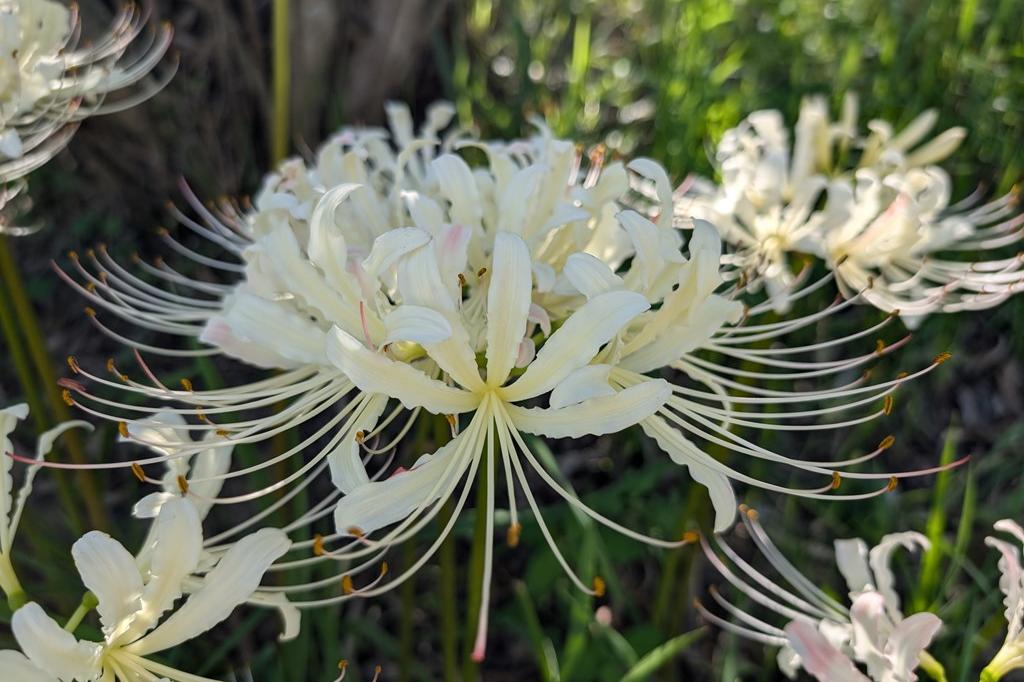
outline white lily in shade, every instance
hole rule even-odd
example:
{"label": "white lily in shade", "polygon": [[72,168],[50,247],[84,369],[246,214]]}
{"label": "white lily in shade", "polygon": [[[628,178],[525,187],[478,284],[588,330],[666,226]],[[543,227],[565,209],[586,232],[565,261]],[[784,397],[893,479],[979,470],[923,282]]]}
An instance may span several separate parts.
{"label": "white lily in shade", "polygon": [[157,520],[150,569],[141,571],[134,556],[119,543],[100,531],[89,532],[72,546],[72,555],[85,587],[96,597],[104,638],[102,642],[81,641],[60,626],[34,601],[15,611],[11,628],[23,654],[9,650],[0,654],[0,676],[4,679],[92,682],[134,682],[145,679],[165,679],[174,682],[195,682],[208,679],[172,668],[148,658],[200,635],[224,620],[256,590],[266,569],[289,549],[288,537],[278,529],[262,529],[238,541],[203,577],[200,584],[176,610],[174,605],[186,588],[186,581],[197,569],[201,557],[202,535],[199,516],[194,505],[178,497],[163,504]]}
{"label": "white lily in shade", "polygon": [[[780,649],[777,659],[779,668],[792,679],[800,668],[824,682],[871,680],[878,682],[911,682],[917,678],[914,672],[920,665],[941,671],[941,666],[926,650],[943,623],[935,614],[924,612],[904,617],[889,559],[896,548],[929,550],[928,539],[915,531],[886,535],[870,550],[861,538],[835,541],[836,563],[848,586],[849,607],[837,601],[799,572],[781,553],[766,534],[755,510],[744,507],[740,518],[754,543],[781,580],[755,567],[716,534],[711,541],[702,537],[700,541],[706,558],[731,585],[758,606],[789,622],[782,628],[736,606],[713,587],[710,595],[729,617],[718,616],[697,600],[697,608],[709,622],[749,639]],[[855,664],[864,665],[866,676]]]}
{"label": "white lily in shade", "polygon": [[12,562],[12,553],[15,538],[26,503],[31,493],[35,477],[45,456],[49,454],[56,439],[63,433],[72,428],[93,428],[85,421],[71,421],[63,423],[39,435],[34,459],[26,471],[24,480],[16,498],[14,492],[14,482],[12,474],[16,454],[10,436],[18,424],[28,416],[29,408],[23,403],[0,410],[0,587],[13,607],[21,606],[25,598],[25,594],[15,572]]}
{"label": "white lily in shade", "polygon": [[951,203],[951,180],[936,164],[954,152],[966,134],[963,128],[951,128],[922,144],[938,117],[933,110],[924,112],[896,135],[888,122],[870,121],[867,136],[857,132],[857,101],[847,96],[839,123],[830,123],[824,99],[808,98],[802,104],[791,147],[780,111],[756,111],[723,136],[714,159],[721,175],[721,185],[693,177],[678,189],[677,218],[699,217],[711,221],[734,250],[725,260],[736,264],[768,287],[780,313],[789,308],[787,292],[796,277],[791,260],[803,253],[824,259],[845,296],[857,296],[884,311],[898,311],[910,325],[931,312],[954,312],[992,307],[1024,287],[1024,260],[1005,250],[1021,243],[1024,218],[1016,213],[1017,192],[979,205],[979,192],[958,203]]}
{"label": "white lily in shade", "polygon": [[[889,436],[872,452],[848,458],[813,456],[803,459],[776,453],[739,434],[741,430],[831,430],[859,424],[891,412],[895,389],[941,363],[876,384],[844,379],[822,387],[764,388],[758,384],[851,377],[870,361],[903,345],[878,345],[823,361],[820,352],[877,332],[888,320],[844,338],[793,348],[774,343],[790,332],[826,319],[853,304],[849,301],[788,321],[766,321],[772,302],[740,302],[748,292],[721,267],[721,239],[707,222],[695,221],[686,232],[673,226],[671,189],[666,171],[649,158],[605,165],[600,152],[587,158],[542,127],[536,138],[505,143],[465,140],[456,133],[442,134],[453,109],[439,104],[415,139],[405,110],[391,107],[391,145],[384,130],[346,129],[321,149],[313,166],[293,159],[267,178],[253,208],[192,202],[202,221],[178,213],[181,223],[225,250],[224,260],[201,254],[162,233],[169,247],[203,267],[229,274],[233,284],[188,278],[161,260],[156,266],[137,258],[143,278],[119,264],[103,247],[72,259],[74,273],[57,272],[90,301],[89,318],[98,330],[134,348],[145,380],[134,379],[110,363],[113,380],[70,361],[75,377],[62,380],[66,399],[92,415],[121,422],[123,434],[157,453],[131,462],[104,462],[88,468],[165,466],[207,450],[210,432],[232,444],[267,444],[280,432],[299,430],[296,446],[224,472],[175,474],[168,493],[231,478],[250,485],[230,495],[218,494],[214,505],[248,504],[287,489],[271,506],[207,541],[210,551],[224,551],[237,533],[292,499],[319,477],[330,477],[335,489],[284,529],[290,533],[320,527],[333,511],[334,525],[315,540],[298,540],[292,547],[315,555],[281,561],[274,570],[338,561],[337,576],[274,589],[305,596],[296,606],[311,607],[378,594],[399,584],[432,556],[458,513],[411,568],[385,582],[382,576],[357,590],[353,581],[378,567],[383,553],[429,526],[449,497],[460,510],[480,468],[493,483],[500,470],[506,482],[512,545],[519,540],[519,495],[574,584],[593,593],[601,590],[572,572],[542,520],[527,480],[530,470],[571,504],[629,537],[661,547],[680,544],[623,527],[592,509],[558,482],[530,450],[524,433],[553,439],[609,435],[636,425],[709,492],[717,530],[727,529],[736,515],[732,481],[812,498],[858,499],[886,493],[900,477],[935,471],[864,473],[855,468],[893,445]],[[253,383],[202,391],[186,379],[179,388],[165,386],[146,364],[142,354],[188,357],[224,355],[279,372]],[[454,438],[433,453],[408,452],[405,435],[425,419],[447,419]],[[816,478],[806,487],[791,487],[745,474],[744,460],[764,459]],[[623,207],[631,175],[652,184],[661,209],[654,221]],[[143,343],[107,324],[108,316],[204,346]],[[302,458],[290,475],[253,485],[254,474],[291,458]],[[489,523],[486,575],[490,576],[495,500],[493,484],[483,511]],[[191,418],[165,433],[150,429],[156,413]],[[820,279],[789,292],[798,300],[828,282]],[[474,168],[457,152],[463,146],[487,161]],[[136,399],[118,400],[92,386],[123,389]],[[735,455],[728,463],[707,453],[711,443]],[[487,594],[483,595],[478,632],[485,637]],[[392,469],[382,455],[397,452],[403,463]]]}
{"label": "white lily in shade", "polygon": [[999,552],[999,561],[998,566],[1001,573],[999,587],[1004,596],[1005,616],[1007,623],[1007,633],[1001,648],[981,673],[981,682],[995,682],[1011,671],[1017,669],[1024,668],[1024,570],[1021,563],[1021,552],[1024,547],[1024,529],[1016,521],[1004,519],[994,523],[994,529],[1011,537],[1016,543],[1020,543],[1021,549],[1002,538],[991,536],[985,538],[985,543]]}

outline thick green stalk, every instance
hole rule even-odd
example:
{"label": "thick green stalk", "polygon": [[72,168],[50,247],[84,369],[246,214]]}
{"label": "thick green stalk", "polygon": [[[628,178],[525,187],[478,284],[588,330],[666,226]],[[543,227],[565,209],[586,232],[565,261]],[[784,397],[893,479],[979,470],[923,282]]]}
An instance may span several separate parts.
{"label": "thick green stalk", "polygon": [[[7,237],[0,236],[0,277],[10,299],[11,306],[39,379],[39,391],[45,398],[57,423],[72,419],[70,413],[58,391],[55,371],[46,353],[45,340],[25,289]],[[103,530],[109,527],[107,515],[96,489],[94,479],[84,471],[78,471],[75,476],[76,493],[84,502],[91,528]],[[73,432],[64,437],[73,464],[82,464],[88,461],[79,435]],[[67,507],[69,522],[74,530],[81,530],[75,507]],[[18,340],[9,340],[12,345]],[[62,501],[67,499],[62,494]]]}
{"label": "thick green stalk", "polygon": [[272,162],[275,166],[287,156],[289,148],[290,126],[290,31],[289,0],[273,0],[272,30],[273,110],[271,132],[271,148]]}
{"label": "thick green stalk", "polygon": [[92,610],[98,606],[98,601],[95,595],[91,592],[87,591],[83,596],[77,609],[68,620],[64,627],[65,631],[73,633],[87,614]]}
{"label": "thick green stalk", "polygon": [[488,463],[483,457],[478,467],[477,490],[473,542],[469,565],[469,577],[467,586],[465,644],[462,682],[470,682],[478,678],[479,665],[471,659],[471,651],[475,640],[484,580],[484,561],[487,526]]}
{"label": "thick green stalk", "polygon": [[[448,682],[459,682],[458,648],[458,633],[456,604],[457,596],[457,572],[454,534],[450,533],[439,549],[440,578],[439,597],[440,603],[441,645],[444,679]],[[453,503],[449,500],[443,504],[437,522],[443,527],[453,512]]]}

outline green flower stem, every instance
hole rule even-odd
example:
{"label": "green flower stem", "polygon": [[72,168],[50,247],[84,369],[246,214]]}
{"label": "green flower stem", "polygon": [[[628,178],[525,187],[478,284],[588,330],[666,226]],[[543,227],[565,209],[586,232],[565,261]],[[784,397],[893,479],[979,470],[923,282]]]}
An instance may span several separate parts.
{"label": "green flower stem", "polygon": [[76,630],[86,615],[92,610],[98,606],[98,601],[93,593],[87,591],[83,596],[78,607],[68,620],[64,627],[65,631],[72,633]]}
{"label": "green flower stem", "polygon": [[979,678],[980,682],[997,682],[1005,675],[1014,670],[1024,668],[1024,643],[1018,642],[1010,642],[1005,644],[996,655],[982,671]]}
{"label": "green flower stem", "polygon": [[462,678],[463,682],[470,682],[478,678],[479,665],[471,659],[471,651],[475,640],[483,588],[484,572],[484,556],[487,539],[487,513],[488,463],[486,458],[481,458],[477,476],[477,496],[475,513],[473,542],[469,565],[469,577],[467,589],[465,653]]}
{"label": "green flower stem", "polygon": [[919,656],[920,666],[923,671],[936,682],[947,682],[945,670],[942,664],[926,651],[923,651]]}
{"label": "green flower stem", "polygon": [[290,115],[290,33],[289,0],[273,0],[272,29],[273,104],[271,134],[271,148],[272,162],[275,166],[287,156],[289,147]]}
{"label": "green flower stem", "polygon": [[[443,679],[447,682],[459,682],[457,591],[458,571],[456,561],[455,538],[453,533],[449,533],[439,549],[439,569],[440,573],[439,598]],[[431,419],[433,446],[439,447],[450,439],[449,425],[443,417],[436,416]],[[443,528],[451,517],[455,505],[450,499],[443,504],[438,517],[438,524]]]}
{"label": "green flower stem", "polygon": [[[14,312],[17,327],[14,331],[20,330],[39,379],[38,390],[33,387],[33,393],[42,395],[50,406],[52,415],[59,422],[71,420],[70,411],[57,390],[57,381],[54,368],[46,354],[46,343],[24,287],[16,261],[12,253],[9,238],[0,236],[0,278]],[[80,532],[81,528],[73,501],[79,499],[84,501],[89,522],[92,528],[102,530],[109,527],[106,511],[95,487],[94,479],[83,470],[74,475],[75,489],[71,490],[65,476],[56,475],[61,491],[60,497],[72,529]],[[72,463],[81,464],[87,461],[81,440],[77,433],[68,433],[65,439]],[[22,342],[16,337],[7,336],[5,323],[5,334],[9,346],[13,347]],[[4,317],[9,318],[5,309]]]}

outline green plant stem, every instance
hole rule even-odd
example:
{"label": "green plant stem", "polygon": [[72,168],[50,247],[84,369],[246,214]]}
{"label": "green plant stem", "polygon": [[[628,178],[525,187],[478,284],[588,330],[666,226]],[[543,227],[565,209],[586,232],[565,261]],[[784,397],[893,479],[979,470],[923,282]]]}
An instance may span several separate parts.
{"label": "green plant stem", "polygon": [[[413,661],[413,613],[415,606],[415,575],[400,585],[400,597],[401,613],[399,627],[399,681],[408,682],[412,679]],[[416,551],[414,538],[411,538],[402,544],[402,565],[407,568],[416,562]]]}
{"label": "green plant stem", "polygon": [[78,607],[68,620],[63,629],[70,633],[74,632],[88,613],[98,605],[98,600],[92,592],[86,592],[83,596]]}
{"label": "green plant stem", "polygon": [[[948,469],[939,473],[935,481],[932,506],[926,526],[926,533],[931,545],[922,558],[921,573],[912,603],[914,612],[927,610],[930,603],[939,596],[936,592],[940,582],[940,563],[945,551],[943,544],[943,535],[946,527],[950,500],[949,489],[952,471]],[[944,466],[949,464],[954,460],[959,438],[959,430],[951,426],[946,433],[942,452],[940,458],[940,464]]]}
{"label": "green plant stem", "polygon": [[13,363],[16,375],[24,396],[29,405],[37,434],[45,431],[47,427],[46,412],[45,406],[40,400],[41,395],[36,384],[30,361],[25,352],[25,347],[19,336],[13,308],[6,295],[6,287],[0,287],[0,324],[8,350],[10,359]]}
{"label": "green plant stem", "polygon": [[[7,237],[0,236],[0,274],[26,345],[40,382],[38,390],[45,398],[57,423],[72,419],[69,410],[58,391],[55,371],[47,356],[45,340],[25,289]],[[102,530],[109,528],[109,520],[97,491],[94,480],[86,471],[78,471],[75,475],[75,491],[60,495],[73,530],[80,532],[81,527],[74,503],[68,504],[69,500],[82,498],[91,528]],[[72,463],[83,465],[87,460],[81,440],[77,433],[69,433],[65,439]],[[68,483],[61,483],[59,474],[57,484],[64,488]],[[18,343],[17,339],[8,339],[10,345]]]}
{"label": "green plant stem", "polygon": [[276,165],[287,156],[289,145],[290,117],[290,31],[289,0],[273,0],[272,29],[273,106],[271,133],[271,146],[272,164]]}
{"label": "green plant stem", "polygon": [[478,664],[472,660],[471,652],[476,635],[484,577],[484,556],[487,539],[487,512],[488,462],[483,457],[479,465],[477,480],[477,494],[475,514],[473,542],[469,565],[469,577],[467,587],[466,609],[465,646],[462,682],[470,682],[478,678]]}
{"label": "green plant stem", "polygon": [[919,655],[920,666],[923,671],[936,682],[947,682],[945,670],[942,664],[926,651]]}
{"label": "green plant stem", "polygon": [[[458,633],[456,603],[457,595],[457,572],[454,534],[450,533],[439,548],[440,585],[439,589],[441,632],[441,644],[444,678],[448,682],[459,682],[458,652]],[[453,503],[449,500],[443,504],[437,521],[442,527],[449,520],[453,511]]]}

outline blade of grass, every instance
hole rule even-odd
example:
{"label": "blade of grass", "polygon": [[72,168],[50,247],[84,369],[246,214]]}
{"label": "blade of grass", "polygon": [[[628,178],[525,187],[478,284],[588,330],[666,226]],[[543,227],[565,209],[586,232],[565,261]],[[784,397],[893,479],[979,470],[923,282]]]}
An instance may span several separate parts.
{"label": "blade of grass", "polygon": [[706,628],[698,628],[698,629],[685,633],[667,641],[645,655],[622,677],[622,682],[636,682],[645,678],[668,663],[706,634]]}

